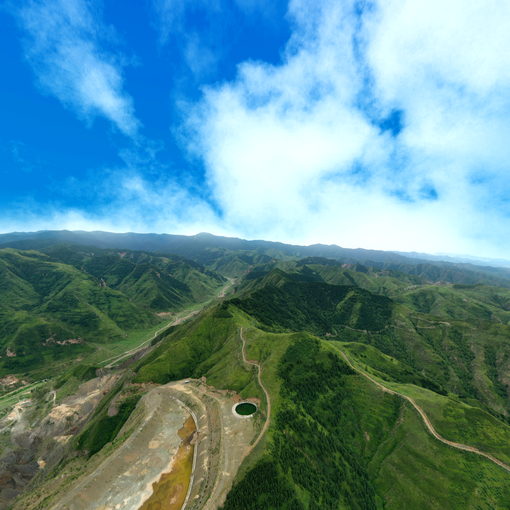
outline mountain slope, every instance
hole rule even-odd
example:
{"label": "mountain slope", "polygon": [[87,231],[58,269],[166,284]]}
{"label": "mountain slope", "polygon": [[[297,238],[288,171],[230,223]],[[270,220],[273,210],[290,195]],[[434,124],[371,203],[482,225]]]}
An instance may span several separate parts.
{"label": "mountain slope", "polygon": [[272,259],[282,260],[287,259],[295,260],[310,257],[320,257],[332,259],[352,264],[360,263],[376,268],[397,271],[426,278],[429,282],[444,281],[452,283],[469,284],[483,283],[510,286],[510,269],[469,264],[417,259],[413,256],[408,257],[398,253],[385,251],[343,248],[335,245],[320,245],[303,246],[258,240],[251,241],[235,238],[222,237],[204,233],[193,236],[162,234],[150,234],[68,231],[42,231],[38,232],[14,233],[0,235],[0,246],[39,250],[60,243],[118,249],[149,251],[154,253],[178,255],[223,272],[228,276],[238,276],[248,270],[255,264],[265,263]]}
{"label": "mountain slope", "polygon": [[249,314],[259,319],[262,323],[277,329],[280,327],[286,329],[303,329],[320,334],[333,333],[337,326],[345,326],[353,328],[374,331],[384,329],[392,315],[392,303],[388,298],[372,294],[358,287],[333,285],[322,282],[294,280],[291,275],[279,270],[274,270],[263,278],[256,289],[252,290],[241,298],[231,301],[237,306]]}
{"label": "mountain slope", "polygon": [[[371,345],[408,367],[414,383],[441,393],[451,392],[466,400],[475,399],[492,412],[510,419],[510,328],[507,306],[510,291],[503,288],[482,286],[472,287],[445,285],[412,284],[410,291],[405,278],[398,288],[396,275],[385,276],[391,298],[378,295],[354,285],[332,285],[320,280],[321,271],[315,266],[315,270],[286,273],[277,269],[247,282],[240,296],[230,302],[258,320],[261,327],[273,332],[304,330],[329,338]],[[336,269],[342,278],[348,276],[353,283],[357,281],[371,288],[377,288],[382,277],[364,267],[359,274],[336,265]],[[326,266],[328,279],[332,279],[332,266]]]}
{"label": "mountain slope", "polygon": [[[272,402],[272,416],[266,440],[245,463],[224,505],[224,510],[233,510],[241,507],[250,509],[397,508],[451,509],[472,508],[504,508],[509,492],[508,473],[489,461],[448,447],[432,437],[415,411],[401,399],[383,392],[379,388],[351,370],[334,351],[330,340],[321,340],[306,333],[272,333],[256,328],[257,321],[237,308],[238,301],[232,300],[180,331],[173,332],[137,368],[139,382],[164,382],[177,378],[206,376],[208,383],[220,388],[238,390],[243,397],[263,397],[261,390],[254,385],[239,356],[241,342],[234,329],[241,327],[246,331],[248,359],[259,360],[263,368],[262,376]],[[430,410],[439,430],[451,439],[468,442],[490,449],[497,442],[487,443],[488,436],[510,438],[510,427],[476,407],[469,407],[472,422],[468,436],[463,420],[446,422],[434,408],[438,404],[434,398],[428,405],[424,396],[420,402]],[[373,347],[360,345],[383,358],[378,367],[384,373],[392,373],[394,377],[420,375],[399,362],[386,356]],[[448,415],[462,416],[464,405],[443,396]],[[261,400],[261,419],[265,421],[266,403]],[[360,358],[363,363],[372,363],[371,359]]]}
{"label": "mountain slope", "polygon": [[[250,440],[241,448],[248,454],[226,499],[209,502],[226,510],[299,509],[481,509],[506,508],[510,499],[509,473],[489,459],[449,446],[435,438],[407,397],[417,404],[438,433],[449,441],[472,446],[508,464],[510,459],[510,290],[503,285],[488,285],[490,272],[467,272],[461,267],[407,265],[402,271],[399,261],[365,264],[313,257],[298,260],[276,249],[235,251],[226,239],[224,248],[205,247],[195,258],[207,258],[208,269],[175,256],[108,248],[48,244],[39,251],[0,249],[0,307],[6,340],[3,364],[32,355],[23,346],[58,350],[92,348],[146,320],[151,323],[157,313],[209,298],[225,280],[210,270],[217,263],[225,273],[240,274],[235,296],[223,298],[189,320],[145,339],[143,351],[129,351],[116,369],[103,368],[97,373],[117,381],[114,389],[108,390],[87,421],[65,429],[70,440],[58,448],[60,457],[47,454],[60,440],[46,437],[30,459],[51,459],[16,505],[17,509],[45,508],[45,497],[51,495],[53,505],[81,475],[109,458],[130,433],[122,426],[141,416],[138,398],[150,388],[173,381],[225,399],[224,408],[232,420],[232,406],[241,399],[253,400],[259,409],[250,422],[261,441]],[[39,394],[33,391],[29,425],[44,415],[42,409],[59,410],[61,396],[72,392],[80,372],[93,379],[96,368],[84,364],[78,371],[64,372],[44,382]],[[199,417],[210,424],[213,438],[223,426],[217,414],[205,412]],[[86,328],[84,343],[60,345],[56,340],[78,338],[78,327]],[[452,283],[446,280],[469,280],[479,273],[485,284]],[[213,461],[207,484],[216,485],[215,465]],[[18,349],[25,356],[7,357],[7,349]],[[7,448],[1,462],[14,457]],[[14,343],[13,334],[27,341]],[[212,244],[208,236],[198,236]]]}
{"label": "mountain slope", "polygon": [[173,309],[188,304],[205,300],[211,297],[214,293],[226,280],[218,274],[192,261],[175,256],[157,256],[144,252],[109,250],[66,245],[54,245],[43,250],[52,260],[72,265],[101,281],[104,285],[123,292],[134,302],[157,311]]}
{"label": "mountain slope", "polygon": [[195,263],[177,259],[160,258],[141,253],[92,252],[68,248],[54,247],[46,254],[38,252],[7,249],[0,250],[0,345],[1,353],[0,370],[16,372],[44,365],[45,361],[69,357],[91,351],[94,344],[114,341],[124,337],[128,331],[145,328],[161,321],[154,312],[177,310],[211,297],[224,281],[222,277],[203,270]]}

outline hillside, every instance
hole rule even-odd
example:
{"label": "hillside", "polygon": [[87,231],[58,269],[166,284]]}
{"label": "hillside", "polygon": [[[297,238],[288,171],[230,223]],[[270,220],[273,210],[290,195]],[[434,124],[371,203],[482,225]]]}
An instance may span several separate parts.
{"label": "hillside", "polygon": [[316,281],[302,281],[277,269],[262,278],[255,289],[232,302],[244,311],[276,330],[280,328],[296,330],[304,329],[319,334],[332,334],[336,327],[343,326],[377,332],[387,326],[392,314],[392,303],[388,298],[374,294],[352,285],[333,285]]}
{"label": "hillside", "polygon": [[[174,255],[50,243],[39,250],[0,249],[0,289],[4,348],[17,356],[2,358],[5,374],[35,374],[38,366],[60,359],[82,359],[13,394],[6,393],[0,427],[0,506],[18,493],[13,509],[61,509],[61,502],[87,497],[81,487],[90,487],[95,501],[124,497],[115,483],[103,487],[96,473],[116,473],[126,452],[149,463],[164,445],[151,429],[177,434],[169,400],[194,413],[198,435],[194,444],[201,459],[190,482],[194,498],[190,510],[211,508],[264,510],[269,509],[505,509],[510,495],[510,391],[510,292],[505,283],[489,286],[487,278],[473,284],[437,280],[430,281],[431,274],[318,257],[294,258],[259,254],[248,259],[242,251],[216,257],[207,268]],[[132,465],[129,476],[161,498],[169,488],[145,477],[149,471]],[[119,340],[113,360],[101,347],[142,325],[137,340]],[[257,410],[252,420],[239,419],[233,409],[238,401],[254,402]],[[187,309],[184,318],[162,326],[156,313]],[[15,419],[6,413],[18,394],[32,403],[27,408],[19,407]],[[241,275],[229,283],[210,268],[215,263]],[[84,340],[77,344],[61,343],[71,337]],[[141,438],[150,446],[136,447]],[[433,436],[427,422],[442,439]],[[178,477],[173,471],[162,476]]]}
{"label": "hillside", "polygon": [[422,259],[416,258],[416,254],[407,255],[386,251],[344,248],[334,245],[324,245],[320,244],[304,246],[258,240],[248,240],[218,236],[203,233],[192,236],[161,234],[151,234],[67,231],[40,231],[4,234],[0,234],[0,247],[9,247],[40,250],[58,244],[69,244],[121,250],[138,250],[160,254],[181,256],[199,263],[228,276],[239,276],[255,265],[269,262],[273,259],[280,260],[296,260],[312,257],[326,258],[349,264],[361,264],[382,270],[396,271],[425,279],[430,282],[442,281],[451,283],[468,284],[484,283],[510,287],[510,268],[496,267],[458,262]]}
{"label": "hillside", "polygon": [[[273,332],[304,330],[332,339],[368,344],[407,365],[413,374],[413,382],[443,393],[451,392],[467,400],[476,399],[493,412],[506,418],[510,417],[509,379],[510,361],[510,318],[508,310],[509,290],[501,287],[417,284],[409,285],[409,276],[398,279],[398,274],[382,273],[361,266],[361,272],[333,264],[304,266],[300,263],[297,271],[289,273],[274,270],[248,283],[240,297],[231,302],[258,320],[260,326]],[[332,285],[325,281],[348,281],[351,285]],[[383,285],[387,297],[373,293],[373,289],[381,290]]]}
{"label": "hillside", "polygon": [[76,356],[94,350],[93,344],[110,343],[125,337],[129,331],[150,327],[162,321],[155,312],[172,312],[212,297],[214,293],[224,282],[223,278],[193,263],[180,259],[159,258],[148,254],[75,249],[68,247],[52,247],[46,253],[8,249],[0,250],[0,347],[2,354],[0,365],[3,371],[23,371],[43,364],[47,361]]}
{"label": "hillside", "polygon": [[[320,339],[303,332],[270,333],[255,326],[259,321],[240,311],[241,299],[234,299],[186,330],[173,333],[147,358],[139,364],[137,381],[163,382],[177,378],[205,376],[209,384],[239,391],[246,396],[260,394],[253,386],[236,353],[235,326],[247,328],[249,358],[260,360],[264,367],[264,379],[273,401],[273,415],[266,444],[242,469],[238,483],[227,498],[224,509],[251,508],[381,508],[503,508],[509,493],[508,474],[488,462],[448,448],[428,435],[417,414],[400,399],[383,393],[350,369],[332,349],[336,342],[326,338]],[[430,382],[417,370],[369,345],[353,343],[340,347],[386,381],[398,381],[402,392],[417,392],[417,386],[424,388],[418,399],[430,413],[439,429],[448,437],[484,448],[505,460],[509,458],[510,426],[485,412],[483,403],[462,404],[454,395],[447,397],[425,388]],[[328,456],[323,455],[324,444],[328,449]],[[201,340],[208,331],[208,342]]]}
{"label": "hillside", "polygon": [[138,251],[100,250],[96,248],[84,248],[66,245],[55,245],[42,250],[51,260],[71,265],[100,280],[107,286],[120,291],[127,295],[132,301],[156,311],[168,311],[188,304],[206,300],[211,297],[214,293],[226,280],[217,273],[206,269],[198,263],[175,256],[156,256],[152,254]]}

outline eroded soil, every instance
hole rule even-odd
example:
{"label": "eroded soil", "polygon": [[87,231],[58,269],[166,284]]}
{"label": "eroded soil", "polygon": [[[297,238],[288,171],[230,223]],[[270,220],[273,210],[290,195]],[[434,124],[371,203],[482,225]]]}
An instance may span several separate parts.
{"label": "eroded soil", "polygon": [[40,403],[38,408],[30,398],[16,404],[12,410],[0,422],[0,433],[9,435],[10,443],[0,458],[0,509],[9,507],[13,499],[24,490],[31,481],[39,472],[57,464],[65,452],[67,443],[74,433],[90,416],[102,398],[113,386],[118,379],[118,375],[108,375],[90,380],[80,386],[75,394],[66,398],[56,406],[54,393],[47,395],[46,403]]}
{"label": "eroded soil", "polygon": [[194,442],[196,438],[196,427],[194,419],[190,416],[178,433],[182,440],[176,455],[171,471],[167,473],[162,474],[158,482],[153,485],[153,493],[145,502],[139,510],[180,510],[182,507],[189,489],[193,466]]}
{"label": "eroded soil", "polygon": [[159,387],[148,392],[141,400],[139,404],[142,408],[143,418],[137,428],[124,443],[90,473],[80,477],[75,485],[52,508],[56,510],[111,510],[119,508],[137,510],[152,495],[152,487],[159,479],[162,473],[171,472],[181,441],[178,432],[191,414],[178,400],[171,397],[165,387]]}

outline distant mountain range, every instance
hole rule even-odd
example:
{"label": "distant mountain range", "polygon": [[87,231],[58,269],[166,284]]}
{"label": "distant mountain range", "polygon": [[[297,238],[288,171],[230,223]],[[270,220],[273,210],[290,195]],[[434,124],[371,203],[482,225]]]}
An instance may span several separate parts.
{"label": "distant mountain range", "polygon": [[327,258],[347,263],[359,263],[372,267],[397,271],[422,276],[432,281],[444,281],[463,284],[486,283],[510,286],[510,268],[460,261],[446,257],[444,261],[440,256],[412,253],[403,253],[387,251],[343,248],[339,246],[318,244],[307,246],[294,245],[260,240],[246,240],[237,238],[223,237],[205,233],[190,236],[166,234],[153,234],[70,231],[17,232],[0,235],[0,248],[5,247],[39,250],[57,244],[65,244],[91,246],[107,249],[123,249],[177,255],[194,261],[220,273],[231,276],[238,276],[254,265],[269,262],[273,259],[300,259],[308,257],[318,257]]}

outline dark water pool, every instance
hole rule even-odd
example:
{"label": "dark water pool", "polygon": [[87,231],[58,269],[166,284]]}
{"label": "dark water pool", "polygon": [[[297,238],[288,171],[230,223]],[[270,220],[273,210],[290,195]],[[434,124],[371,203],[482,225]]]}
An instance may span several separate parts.
{"label": "dark water pool", "polygon": [[257,409],[256,405],[246,402],[244,402],[239,404],[235,407],[236,414],[237,412],[239,415],[246,416],[251,415],[255,413]]}

